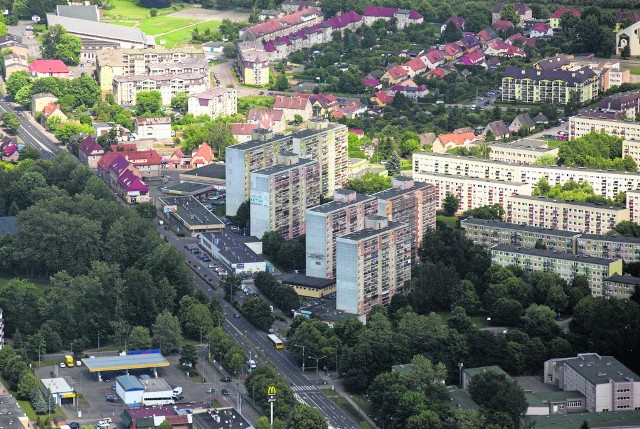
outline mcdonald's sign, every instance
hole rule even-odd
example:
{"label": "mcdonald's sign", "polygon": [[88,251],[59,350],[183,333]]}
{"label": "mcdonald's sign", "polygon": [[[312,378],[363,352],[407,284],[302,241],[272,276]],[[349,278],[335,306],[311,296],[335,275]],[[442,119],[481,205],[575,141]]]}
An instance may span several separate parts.
{"label": "mcdonald's sign", "polygon": [[269,386],[268,389],[268,395],[276,395],[276,390],[275,386]]}

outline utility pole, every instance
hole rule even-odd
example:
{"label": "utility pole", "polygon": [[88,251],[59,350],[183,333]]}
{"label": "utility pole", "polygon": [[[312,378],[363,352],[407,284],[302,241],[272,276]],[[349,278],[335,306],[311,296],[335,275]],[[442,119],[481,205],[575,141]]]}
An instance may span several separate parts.
{"label": "utility pole", "polygon": [[460,387],[462,390],[463,384],[462,379],[462,375],[463,363],[461,362],[458,363],[459,371],[460,383]]}
{"label": "utility pole", "polygon": [[302,349],[302,371],[304,375],[305,369],[305,345],[296,345],[297,347],[301,347]]}

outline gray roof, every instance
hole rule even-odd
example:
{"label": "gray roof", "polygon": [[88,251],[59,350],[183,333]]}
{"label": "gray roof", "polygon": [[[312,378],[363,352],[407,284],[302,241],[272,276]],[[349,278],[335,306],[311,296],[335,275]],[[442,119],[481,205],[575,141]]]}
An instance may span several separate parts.
{"label": "gray roof", "polygon": [[263,256],[254,252],[247,244],[261,241],[255,237],[236,234],[224,230],[219,233],[212,233],[208,239],[218,248],[219,253],[223,255],[227,260],[231,264],[264,262],[265,260]]}
{"label": "gray roof", "polygon": [[595,385],[600,384],[609,384],[611,381],[616,382],[625,382],[631,379],[638,380],[638,376],[612,356],[601,356],[595,353],[579,354],[577,358],[563,360],[564,364],[570,367],[591,383]]}
{"label": "gray roof", "polygon": [[579,240],[586,240],[599,241],[621,243],[634,243],[640,245],[640,238],[636,237],[629,237],[617,235],[590,234],[582,234]]}
{"label": "gray roof", "polygon": [[226,179],[225,165],[212,163],[208,165],[204,166],[182,173],[183,175],[196,176],[200,176],[209,178],[220,179]]}
{"label": "gray roof", "polygon": [[283,173],[283,172],[296,169],[302,167],[306,167],[312,164],[318,164],[318,161],[312,160],[310,159],[300,158],[297,163],[289,165],[283,165],[279,164],[255,170],[251,172],[252,176],[254,174],[266,175],[266,176]]}
{"label": "gray roof", "polygon": [[171,213],[188,227],[202,227],[202,226],[223,228],[224,224],[219,218],[206,209],[204,205],[198,201],[194,196],[164,196],[158,198],[163,206],[170,205],[177,205],[177,212]]}
{"label": "gray roof", "polygon": [[116,382],[122,386],[125,391],[144,390],[144,386],[142,384],[138,379],[138,378],[132,375],[122,375],[117,377],[116,378]]}
{"label": "gray roof", "polygon": [[25,429],[18,417],[26,417],[24,410],[20,407],[15,398],[14,398],[7,393],[6,395],[0,395],[0,408],[2,411],[0,414],[0,426],[4,429]]}
{"label": "gray roof", "polygon": [[142,385],[144,386],[144,390],[148,392],[156,392],[171,391],[172,389],[170,385],[162,378],[149,378],[141,381]]}
{"label": "gray roof", "polygon": [[491,147],[522,149],[534,151],[547,152],[551,150],[548,146],[547,142],[543,140],[534,139],[530,138],[524,138],[522,139],[507,143],[505,142],[492,142],[488,145]]}
{"label": "gray roof", "polygon": [[272,142],[282,141],[293,140],[294,134],[289,134],[287,135],[274,135],[273,137],[266,140],[252,140],[245,142],[226,147],[228,148],[226,149],[242,151],[252,150],[274,143]]}
{"label": "gray roof", "polygon": [[100,21],[100,18],[97,6],[93,5],[88,6],[80,5],[58,5],[56,11],[57,15],[64,17],[73,18],[91,21],[96,22]]}
{"label": "gray roof", "polygon": [[357,193],[355,201],[346,202],[340,201],[333,201],[310,208],[309,211],[313,212],[322,213],[328,213],[348,207],[352,205],[359,204],[366,201],[375,200],[376,198],[372,196],[364,194]]}
{"label": "gray roof", "polygon": [[336,280],[334,279],[319,278],[307,276],[302,274],[295,273],[291,274],[284,274],[277,276],[277,279],[280,280],[283,284],[301,286],[318,289],[323,289],[331,286],[336,284]]}
{"label": "gray roof", "polygon": [[168,186],[162,189],[162,192],[166,194],[183,195],[189,195],[198,194],[212,190],[215,186],[212,184],[208,184],[189,182],[183,182],[170,186]]}
{"label": "gray roof", "polygon": [[504,375],[508,378],[511,379],[511,378],[503,369],[496,365],[491,366],[486,366],[482,367],[470,368],[463,369],[463,372],[467,374],[472,377],[478,374],[488,372],[493,372]]}
{"label": "gray roof", "polygon": [[514,253],[518,253],[547,258],[554,259],[567,260],[600,265],[609,265],[615,261],[611,259],[578,255],[567,253],[562,253],[551,250],[528,248],[512,245],[501,244],[491,248],[491,251],[501,251]]}
{"label": "gray roof", "polygon": [[[505,180],[487,179],[483,177],[474,177],[452,174],[439,173],[427,172],[417,172],[416,174],[424,176],[432,176],[436,177],[449,178],[453,179],[457,181],[479,181],[489,183],[503,184],[515,187],[522,187],[529,186],[529,184],[521,182],[517,182]],[[444,155],[439,153],[438,155]],[[516,165],[515,163],[510,165]]]}
{"label": "gray roof", "polygon": [[169,362],[159,353],[151,353],[147,354],[143,354],[120,356],[114,356],[90,358],[85,358],[81,361],[86,365],[90,372],[101,371],[114,371],[126,369],[147,368],[151,368],[169,366]]}
{"label": "gray roof", "polygon": [[580,83],[584,83],[596,77],[596,75],[594,71],[586,67],[575,71],[553,70],[524,69],[520,68],[509,67],[505,69],[504,76],[505,77],[517,79],[529,79],[534,81],[553,80],[565,81],[570,85],[574,85]]}
{"label": "gray roof", "polygon": [[551,202],[575,206],[580,207],[587,207],[611,210],[626,211],[626,207],[610,206],[603,204],[594,203],[586,202],[580,202],[568,200],[557,199],[545,197],[537,196],[514,195],[510,198],[515,198],[523,200],[534,201],[538,202],[543,204],[547,202],[549,203]]}
{"label": "gray roof", "polygon": [[[404,223],[389,221],[387,226],[379,229],[366,228],[358,231],[343,235],[337,238],[338,241],[342,241],[346,240],[353,241],[358,241],[369,238],[388,231],[402,227],[407,225]],[[387,217],[382,217],[385,219]]]}
{"label": "gray roof", "polygon": [[509,131],[507,125],[504,121],[500,120],[496,121],[494,121],[490,123],[485,127],[485,131],[490,131],[493,135],[497,137],[501,137],[509,134]]}
{"label": "gray roof", "polygon": [[640,285],[640,278],[631,276],[632,275],[625,275],[615,274],[605,279],[605,281],[625,284],[632,285]]}
{"label": "gray roof", "polygon": [[[394,187],[372,194],[372,196],[381,200],[387,200],[406,194],[413,192],[417,190],[421,190],[424,188],[433,187],[433,185],[429,183],[419,182],[415,181],[412,187],[407,189],[395,188]],[[401,177],[397,177],[393,179],[395,180],[404,179]],[[412,178],[408,180],[413,180]]]}
{"label": "gray roof", "polygon": [[[230,409],[218,410],[212,410],[211,412],[199,413],[194,413],[193,418],[194,422],[193,426],[203,429],[243,429],[252,428],[251,424],[244,419],[234,408],[228,408]],[[219,416],[219,419],[212,416],[216,414]]]}
{"label": "gray roof", "polygon": [[624,429],[637,429],[640,425],[640,410],[624,410],[626,411],[596,413],[592,412],[576,413],[559,414],[540,416],[527,416],[527,420],[535,424],[535,429],[579,428],[585,420],[591,429]]}
{"label": "gray roof", "polygon": [[4,217],[0,217],[0,235],[11,235],[17,233],[17,218],[14,216],[6,216]]}
{"label": "gray roof", "polygon": [[450,396],[449,406],[454,410],[460,409],[480,409],[479,405],[472,399],[468,392],[461,389],[457,386],[449,385],[447,389]]}
{"label": "gray roof", "polygon": [[523,231],[537,234],[555,236],[569,238],[578,238],[582,235],[578,232],[574,232],[549,228],[544,228],[505,222],[498,220],[494,220],[480,219],[471,217],[466,219],[461,220],[461,227],[468,225],[476,225],[490,228],[507,230],[512,231]]}
{"label": "gray roof", "polygon": [[512,124],[512,126],[514,122],[519,121],[521,126],[526,126],[527,128],[531,128],[535,126],[535,123],[527,111],[524,113],[517,115]]}
{"label": "gray roof", "polygon": [[559,54],[539,61],[535,64],[543,70],[553,70],[569,65],[573,60],[564,54]]}
{"label": "gray roof", "polygon": [[81,36],[91,36],[111,40],[115,40],[131,42],[143,44],[147,44],[148,40],[146,36],[139,28],[122,26],[118,25],[60,16],[52,14],[47,14],[48,25],[50,26],[59,24],[65,28],[70,33]]}

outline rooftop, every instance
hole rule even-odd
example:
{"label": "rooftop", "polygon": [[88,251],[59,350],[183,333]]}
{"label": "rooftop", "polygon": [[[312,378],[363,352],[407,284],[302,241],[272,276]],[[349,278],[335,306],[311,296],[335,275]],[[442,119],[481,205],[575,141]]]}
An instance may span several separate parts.
{"label": "rooftop", "polygon": [[490,371],[500,374],[504,375],[509,379],[511,378],[503,369],[496,365],[488,366],[472,368],[464,368],[462,371],[472,377],[478,374],[483,373]]}
{"label": "rooftop", "polygon": [[473,177],[451,174],[438,173],[424,172],[416,172],[415,175],[431,176],[444,178],[453,179],[457,181],[472,181],[470,182],[477,181],[487,183],[503,184],[507,186],[518,187],[523,187],[530,186],[529,184],[520,182],[514,182],[505,180],[487,179],[483,177]]}
{"label": "rooftop", "polygon": [[56,12],[58,16],[81,19],[86,20],[97,22],[101,19],[96,5],[91,5],[87,6],[81,5],[58,5],[56,8]]}
{"label": "rooftop", "polygon": [[158,198],[163,206],[176,205],[178,210],[172,214],[189,227],[199,226],[200,227],[223,228],[224,226],[222,221],[208,210],[194,196],[164,196]]}
{"label": "rooftop", "polygon": [[198,413],[193,415],[194,422],[198,422],[193,425],[205,429],[246,429],[251,427],[250,423],[245,420],[235,409],[226,409],[224,410],[215,410],[208,413]]}
{"label": "rooftop", "polygon": [[346,240],[351,241],[358,241],[373,237],[379,234],[383,233],[406,226],[406,224],[392,221],[388,221],[388,226],[378,229],[366,228],[358,231],[343,235],[337,238],[338,241],[342,241]]}
{"label": "rooftop", "polygon": [[[282,173],[286,171],[293,170],[298,168],[311,166],[313,164],[318,164],[318,161],[303,158],[299,158],[297,163],[293,164],[287,165],[278,164],[263,168],[252,171],[251,174],[258,174],[267,176]],[[292,155],[297,155],[296,153]]]}
{"label": "rooftop", "polygon": [[614,429],[621,428],[635,429],[640,426],[640,410],[626,410],[620,411],[597,413],[590,412],[580,413],[557,414],[545,416],[527,416],[530,423],[535,424],[535,429],[579,428],[583,422],[587,421],[590,429]]}
{"label": "rooftop", "polygon": [[313,207],[309,208],[308,211],[319,213],[330,213],[341,209],[353,205],[361,203],[365,201],[375,200],[376,198],[372,196],[364,194],[356,193],[356,200],[347,202],[339,201],[333,201]]}
{"label": "rooftop", "polygon": [[181,174],[192,176],[197,176],[216,179],[220,179],[224,180],[226,177],[225,169],[225,165],[213,163],[208,165],[196,168],[183,173]]}
{"label": "rooftop", "polygon": [[539,234],[544,234],[568,238],[575,238],[581,236],[580,232],[575,232],[560,230],[549,228],[542,228],[531,226],[505,222],[498,220],[489,220],[470,217],[466,219],[461,220],[461,226],[468,225],[476,225],[499,229],[522,231]]}
{"label": "rooftop", "polygon": [[8,395],[0,395],[0,426],[4,429],[25,429],[20,419],[25,420],[25,424],[28,420],[24,411],[13,396]]}
{"label": "rooftop", "polygon": [[146,392],[158,392],[171,391],[172,389],[170,385],[162,378],[150,378],[148,379],[141,380],[141,384]]}
{"label": "rooftop", "polygon": [[545,70],[516,68],[512,67],[507,67],[504,73],[504,77],[518,79],[529,79],[535,81],[551,80],[552,81],[564,81],[571,85],[582,83],[594,78],[597,76],[594,71],[587,67],[575,71],[557,70]]}
{"label": "rooftop", "polygon": [[534,201],[544,204],[545,203],[555,203],[575,206],[578,207],[586,207],[597,208],[603,210],[625,211],[628,210],[624,207],[610,206],[602,204],[586,202],[579,202],[571,200],[566,200],[537,196],[518,195],[514,195],[509,198],[516,198],[521,200]]}
{"label": "rooftop", "polygon": [[52,14],[46,14],[48,27],[59,24],[64,27],[69,33],[105,38],[113,40],[119,40],[142,44],[148,44],[149,40],[142,31],[138,28],[98,22],[82,19],[60,16]]}
{"label": "rooftop", "polygon": [[219,249],[219,253],[223,255],[230,264],[264,262],[265,260],[263,256],[254,252],[247,244],[259,242],[258,238],[251,236],[247,236],[231,233],[223,229],[220,233],[212,233],[208,239],[213,242],[215,246]]}
{"label": "rooftop", "polygon": [[636,237],[629,237],[617,235],[590,234],[582,234],[580,239],[584,240],[603,241],[607,242],[624,243],[633,243],[640,244],[640,238]]}
{"label": "rooftop", "polygon": [[455,410],[460,409],[479,409],[479,405],[474,401],[466,391],[459,388],[458,386],[451,385],[446,387],[450,396],[449,406]]}
{"label": "rooftop", "polygon": [[511,148],[515,149],[537,151],[542,152],[546,152],[552,150],[548,146],[547,142],[543,140],[526,138],[518,140],[509,143],[499,142],[492,142],[488,145],[491,147],[504,148]]}
{"label": "rooftop", "polygon": [[[420,182],[415,181],[412,187],[405,189],[393,187],[376,193],[371,196],[381,200],[387,200],[406,194],[413,192],[419,189],[421,190],[426,188],[433,187],[433,185],[428,183]],[[396,181],[400,178],[395,178]]]}
{"label": "rooftop", "polygon": [[86,365],[90,372],[103,371],[114,371],[131,369],[152,368],[170,366],[169,362],[159,353],[151,353],[147,354],[143,354],[120,356],[116,356],[89,358],[82,359],[82,362]]}
{"label": "rooftop", "polygon": [[586,379],[593,384],[608,384],[611,382],[626,382],[631,379],[638,380],[638,376],[612,356],[601,356],[595,353],[578,354],[578,357],[564,360],[564,363],[573,369]]}
{"label": "rooftop", "polygon": [[116,383],[121,385],[124,390],[127,391],[144,390],[144,386],[142,384],[138,379],[138,378],[132,375],[123,375],[116,377]]}
{"label": "rooftop", "polygon": [[491,248],[491,252],[499,251],[524,254],[546,258],[575,261],[592,264],[603,265],[608,265],[614,262],[615,260],[603,258],[578,255],[567,253],[561,253],[550,250],[527,248],[511,245],[501,244],[503,245],[498,245]]}
{"label": "rooftop", "polygon": [[211,184],[196,183],[192,182],[182,182],[177,184],[165,187],[162,190],[163,193],[173,195],[191,195],[198,194],[212,190],[215,186]]}
{"label": "rooftop", "polygon": [[613,282],[632,285],[640,285],[640,278],[631,276],[632,275],[623,275],[615,274],[607,278],[605,278],[605,281]]}
{"label": "rooftop", "polygon": [[50,394],[65,393],[72,392],[73,388],[68,384],[64,378],[60,377],[58,378],[45,378],[41,379],[42,384],[52,393]]}
{"label": "rooftop", "polygon": [[311,277],[301,274],[295,273],[290,274],[284,274],[277,276],[278,281],[279,280],[284,284],[302,286],[317,289],[323,289],[335,285],[336,281],[335,279],[330,279]]}

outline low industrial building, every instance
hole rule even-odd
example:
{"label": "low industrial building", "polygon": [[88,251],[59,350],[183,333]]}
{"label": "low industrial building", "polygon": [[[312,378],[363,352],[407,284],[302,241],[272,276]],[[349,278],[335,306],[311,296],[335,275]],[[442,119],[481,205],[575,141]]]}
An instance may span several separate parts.
{"label": "low industrial building", "polygon": [[558,385],[563,391],[577,391],[586,397],[585,410],[596,413],[636,410],[640,407],[640,377],[612,356],[601,356],[596,353],[581,353],[577,357],[550,359],[544,363],[544,383]]}
{"label": "low industrial building", "polygon": [[180,196],[168,197],[160,197],[157,199],[161,210],[164,214],[170,225],[174,222],[179,223],[176,227],[177,232],[181,231],[188,235],[195,236],[201,233],[219,231],[223,229],[225,225],[218,217],[213,214],[201,203],[194,196]]}
{"label": "low industrial building", "polygon": [[127,406],[140,406],[143,402],[144,387],[137,377],[130,375],[122,375],[115,378],[116,393]]}
{"label": "low industrial building", "polygon": [[336,292],[336,280],[316,277],[310,277],[302,274],[295,273],[291,274],[283,274],[278,276],[278,280],[284,285],[292,287],[299,296],[307,298],[321,298]]}
{"label": "low industrial building", "polygon": [[184,172],[180,174],[180,181],[185,182],[191,182],[211,184],[217,189],[226,189],[226,170],[224,164],[213,163]]}
{"label": "low industrial building", "polygon": [[77,396],[75,391],[67,382],[63,377],[59,377],[57,378],[46,378],[41,380],[45,394],[49,393],[56,405],[71,404],[75,404],[76,396]]}
{"label": "low industrial building", "polygon": [[168,195],[185,196],[193,196],[198,199],[205,198],[212,194],[216,189],[215,185],[209,184],[189,182],[182,182],[170,186],[166,186],[161,189],[163,193]]}
{"label": "low industrial building", "polygon": [[211,234],[200,234],[200,246],[216,260],[221,262],[231,272],[235,274],[264,272],[267,271],[267,263],[262,254],[262,242],[255,237],[241,235],[224,231]]}
{"label": "low industrial building", "polygon": [[197,413],[193,414],[193,418],[192,429],[251,429],[252,427],[250,423],[236,410],[232,408],[228,408],[226,409],[217,409],[203,413]]}
{"label": "low industrial building", "polygon": [[144,389],[142,400],[144,406],[160,406],[174,403],[174,395],[172,387],[162,378],[152,378],[147,375],[140,376],[140,383],[143,385]]}

